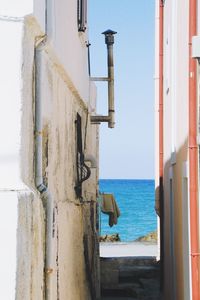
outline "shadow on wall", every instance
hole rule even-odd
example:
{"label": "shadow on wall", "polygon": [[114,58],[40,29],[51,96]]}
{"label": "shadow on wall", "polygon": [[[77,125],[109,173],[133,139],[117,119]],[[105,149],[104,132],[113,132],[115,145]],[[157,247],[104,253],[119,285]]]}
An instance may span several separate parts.
{"label": "shadow on wall", "polygon": [[[187,169],[188,153],[188,140],[187,138],[178,151],[171,153],[171,158],[164,163],[164,169],[163,188],[164,190],[163,203],[160,203],[159,198],[159,187],[156,187],[155,194],[155,209],[157,213],[161,218],[162,227],[161,245],[162,271],[163,291],[164,295],[163,299],[167,300],[172,299],[184,299],[185,293],[189,293],[189,236],[188,221],[189,216],[188,193],[188,173]],[[188,272],[185,272],[185,267],[188,271]],[[184,240],[183,237],[183,231],[184,233]]]}

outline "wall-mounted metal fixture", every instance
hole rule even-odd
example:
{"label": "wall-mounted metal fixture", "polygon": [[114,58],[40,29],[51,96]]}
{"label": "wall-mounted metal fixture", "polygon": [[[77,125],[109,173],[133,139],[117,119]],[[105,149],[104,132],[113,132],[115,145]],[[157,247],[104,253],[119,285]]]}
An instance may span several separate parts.
{"label": "wall-mounted metal fixture", "polygon": [[89,41],[86,43],[86,46],[88,50],[88,72],[89,76],[91,76],[91,72],[90,61],[90,47],[91,45]]}
{"label": "wall-mounted metal fixture", "polygon": [[91,170],[90,169],[85,163],[85,159],[82,147],[82,132],[81,117],[77,112],[77,118],[75,122],[76,124],[76,132],[77,148],[76,161],[77,173],[77,177],[75,189],[76,195],[81,201],[82,198],[82,183],[89,178],[91,174]]}
{"label": "wall-mounted metal fixture", "polygon": [[87,22],[87,0],[77,0],[77,14],[78,30],[80,32],[85,32],[87,27],[86,28]]}
{"label": "wall-mounted metal fixture", "polygon": [[89,154],[87,155],[85,155],[84,160],[86,162],[90,162],[91,165],[90,168],[93,169],[97,168],[97,161],[95,157],[93,155]]}
{"label": "wall-mounted metal fixture", "polygon": [[118,33],[112,30],[108,30],[102,33],[103,34],[105,35],[105,43],[107,46],[107,55],[108,73],[108,77],[90,77],[91,81],[107,81],[108,83],[108,116],[100,116],[102,115],[91,116],[91,122],[95,124],[97,124],[103,122],[108,122],[108,127],[110,128],[114,128],[115,123],[115,119],[114,98],[114,71],[113,54],[114,34]]}

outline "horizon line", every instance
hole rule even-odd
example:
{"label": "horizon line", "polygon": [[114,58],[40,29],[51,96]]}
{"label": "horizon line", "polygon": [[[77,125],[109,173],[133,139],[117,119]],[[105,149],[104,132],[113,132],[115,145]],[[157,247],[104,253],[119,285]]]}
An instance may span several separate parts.
{"label": "horizon line", "polygon": [[155,180],[155,178],[99,178],[99,180]]}

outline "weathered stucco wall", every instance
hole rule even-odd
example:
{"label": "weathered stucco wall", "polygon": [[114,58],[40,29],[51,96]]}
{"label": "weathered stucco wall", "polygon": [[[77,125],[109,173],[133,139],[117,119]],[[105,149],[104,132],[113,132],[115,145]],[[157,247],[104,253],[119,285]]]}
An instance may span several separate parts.
{"label": "weathered stucco wall", "polygon": [[[45,42],[42,52],[42,67],[40,76],[43,126],[43,175],[53,200],[53,227],[51,243],[53,251],[51,290],[51,299],[87,300],[95,299],[98,288],[98,248],[96,224],[96,204],[98,169],[93,169],[90,178],[83,183],[83,198],[81,202],[76,196],[74,188],[77,180],[76,167],[76,120],[78,112],[82,118],[82,136],[84,153],[92,155],[98,160],[98,129],[96,125],[91,125],[89,121],[91,110],[95,110],[95,87],[90,84],[88,76],[82,80],[88,83],[84,87],[87,99],[83,99],[75,83],[57,57],[51,43]],[[24,26],[24,38],[23,43],[24,47],[23,62],[23,115],[22,122],[23,126],[22,153],[22,174],[24,182],[36,193],[34,185],[34,77],[34,45],[37,37],[43,35],[34,17],[29,16],[26,20]],[[42,243],[45,219],[41,219],[44,213],[39,196],[30,196],[29,206],[22,203],[20,207],[20,214],[25,220],[19,228],[18,235],[23,242],[21,247],[28,247],[35,250],[38,256],[37,260],[33,259],[32,254],[28,255],[29,259],[25,264],[23,260],[18,268],[19,279],[24,271],[22,287],[18,282],[21,293],[26,286],[28,281],[35,282],[33,291],[37,294],[37,299],[42,299],[44,290],[44,278],[40,275],[44,264],[43,258],[45,238]],[[25,217],[29,212],[36,223],[27,222]],[[35,272],[30,273],[29,266],[34,270],[38,265],[40,276]],[[30,237],[34,234],[40,237],[40,243]],[[35,299],[32,292],[30,299]],[[20,294],[18,292],[18,299],[22,299]],[[26,229],[20,231],[21,227]],[[79,69],[75,71],[79,74]],[[74,59],[76,61],[76,52]]]}
{"label": "weathered stucco wall", "polygon": [[34,197],[34,193],[28,192],[22,192],[18,194],[18,219],[17,242],[17,265],[16,288],[16,299],[43,299],[44,293],[44,270],[45,248],[45,215],[42,203],[40,198],[36,194]]}

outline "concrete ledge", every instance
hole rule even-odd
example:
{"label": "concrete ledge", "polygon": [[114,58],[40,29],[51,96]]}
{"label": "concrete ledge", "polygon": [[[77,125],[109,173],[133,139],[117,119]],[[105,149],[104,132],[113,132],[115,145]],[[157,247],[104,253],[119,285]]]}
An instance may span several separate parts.
{"label": "concrete ledge", "polygon": [[157,257],[158,255],[158,245],[156,244],[151,243],[147,242],[136,242],[124,243],[120,242],[112,243],[102,243],[104,242],[100,243],[100,257],[145,257],[143,256],[152,257]]}

